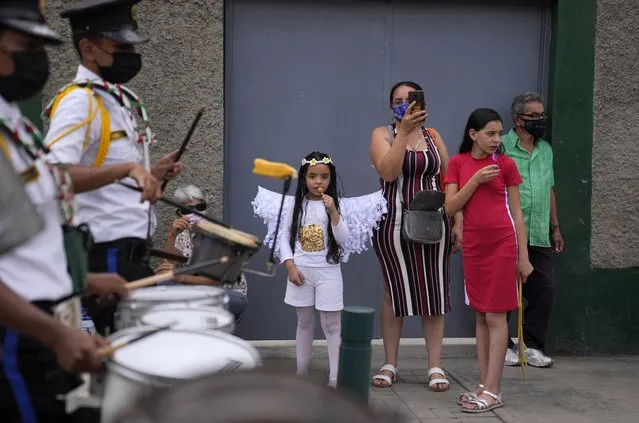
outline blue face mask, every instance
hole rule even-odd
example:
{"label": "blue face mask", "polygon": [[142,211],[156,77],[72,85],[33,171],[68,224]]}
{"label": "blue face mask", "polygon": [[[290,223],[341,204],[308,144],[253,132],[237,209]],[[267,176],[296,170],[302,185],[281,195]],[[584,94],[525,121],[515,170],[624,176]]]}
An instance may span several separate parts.
{"label": "blue face mask", "polygon": [[399,122],[400,122],[403,118],[409,105],[408,103],[402,103],[402,104],[395,106],[392,108],[394,116],[398,123]]}

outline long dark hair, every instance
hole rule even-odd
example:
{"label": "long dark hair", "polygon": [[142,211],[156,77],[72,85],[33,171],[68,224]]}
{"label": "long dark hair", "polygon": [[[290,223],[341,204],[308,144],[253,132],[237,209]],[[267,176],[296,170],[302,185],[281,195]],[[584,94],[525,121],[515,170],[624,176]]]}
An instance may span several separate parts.
{"label": "long dark hair", "polygon": [[421,86],[418,84],[412,81],[401,81],[397,83],[391,88],[390,93],[389,103],[392,108],[394,94],[397,89],[403,86],[407,86],[417,91],[423,91]]}
{"label": "long dark hair", "polygon": [[[305,198],[308,191],[305,178],[310,164],[306,163],[299,168],[297,188],[296,189],[295,198],[289,242],[292,250],[295,251],[295,244],[301,224],[302,217],[305,210],[302,209],[302,203]],[[335,240],[329,218],[329,223],[327,227],[328,237],[328,250],[326,258],[328,263],[334,264],[338,264],[341,260],[343,253],[343,249]],[[330,162],[328,165],[330,173],[330,182],[325,194],[333,198],[336,209],[340,210],[339,202],[340,194],[337,183],[337,176],[334,164]],[[314,151],[305,157],[306,162],[315,159],[319,161],[330,157],[325,153]]]}
{"label": "long dark hair", "polygon": [[[470,136],[469,131],[472,129],[478,132],[484,128],[489,122],[495,121],[504,122],[498,112],[493,109],[487,108],[478,108],[471,113],[468,119],[465,130],[459,150],[460,154],[471,152],[474,142]],[[503,153],[503,145],[499,144],[498,153]]]}

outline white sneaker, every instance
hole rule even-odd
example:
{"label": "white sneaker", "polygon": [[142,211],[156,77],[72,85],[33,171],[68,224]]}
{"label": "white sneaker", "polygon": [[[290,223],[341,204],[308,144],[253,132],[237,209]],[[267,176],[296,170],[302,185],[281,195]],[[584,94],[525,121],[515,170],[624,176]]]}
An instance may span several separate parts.
{"label": "white sneaker", "polygon": [[527,348],[525,351],[525,355],[527,364],[533,367],[544,368],[551,367],[554,365],[554,361],[552,358],[548,357],[541,351],[537,349],[531,348]]}
{"label": "white sneaker", "polygon": [[508,348],[506,352],[505,361],[504,365],[509,366],[520,366],[520,359],[517,351],[513,350],[515,349]]}

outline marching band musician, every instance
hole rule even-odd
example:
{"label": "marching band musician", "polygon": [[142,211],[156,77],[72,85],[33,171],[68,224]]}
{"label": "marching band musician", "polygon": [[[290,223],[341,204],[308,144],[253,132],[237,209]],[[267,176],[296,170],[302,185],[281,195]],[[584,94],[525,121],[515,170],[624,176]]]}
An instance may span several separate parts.
{"label": "marching band musician", "polygon": [[[46,143],[55,155],[54,160],[71,165],[70,170],[75,184],[81,184],[95,177],[93,172],[101,170],[105,165],[112,166],[134,161],[149,168],[148,146],[154,142],[154,136],[150,129],[144,103],[129,89],[123,85],[135,77],[141,68],[141,57],[134,47],[149,40],[138,29],[136,11],[139,0],[87,0],[78,2],[60,13],[62,17],[69,19],[75,48],[81,58],[75,80],[60,91],[44,111],[51,121]],[[155,216],[148,202],[141,203],[136,192],[117,184],[111,184],[77,197],[79,222],[88,223],[95,242],[90,254],[89,267],[90,271],[117,272],[129,281],[154,275],[145,259],[147,241],[155,230]],[[84,303],[99,333],[106,335],[113,331],[115,304],[99,304],[92,298],[84,298]],[[182,162],[175,162],[177,150],[161,159],[150,171],[157,180],[172,179],[182,170]],[[73,164],[88,165],[94,169],[78,168]]]}
{"label": "marching band musician", "polygon": [[[22,114],[17,103],[30,98],[43,88],[49,76],[48,59],[44,44],[61,44],[59,36],[47,26],[41,8],[44,2],[36,0],[0,0],[0,151],[24,182],[27,195],[43,221],[43,229],[27,241],[0,256],[0,417],[2,422],[12,423],[51,422],[62,423],[70,421],[62,401],[56,398],[79,386],[80,379],[72,373],[101,371],[103,366],[97,350],[107,342],[80,331],[79,297],[68,270],[61,216],[72,222],[72,199],[70,181],[63,167],[49,166],[45,158],[46,151],[39,132]],[[125,280],[116,274],[95,274],[88,277],[88,292],[94,294],[111,294],[126,295]]]}

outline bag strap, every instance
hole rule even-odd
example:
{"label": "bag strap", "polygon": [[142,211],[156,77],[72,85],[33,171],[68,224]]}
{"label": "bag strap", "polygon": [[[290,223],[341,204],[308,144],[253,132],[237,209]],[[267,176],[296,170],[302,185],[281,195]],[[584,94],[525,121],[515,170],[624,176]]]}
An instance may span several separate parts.
{"label": "bag strap", "polygon": [[[64,137],[87,124],[87,128],[83,145],[85,149],[90,141],[91,129],[91,125],[95,116],[100,112],[101,122],[101,132],[97,155],[92,165],[94,167],[98,167],[102,166],[107,156],[111,141],[110,132],[110,117],[108,111],[99,95],[89,88],[73,85],[64,90],[55,97],[50,107],[50,111],[47,118],[52,119],[62,99],[74,90],[81,89],[85,91],[89,96],[89,118],[86,120],[74,126],[69,130],[65,132],[51,142],[49,145],[52,145]],[[97,106],[95,112],[93,109],[93,101],[90,99],[95,99]]]}

